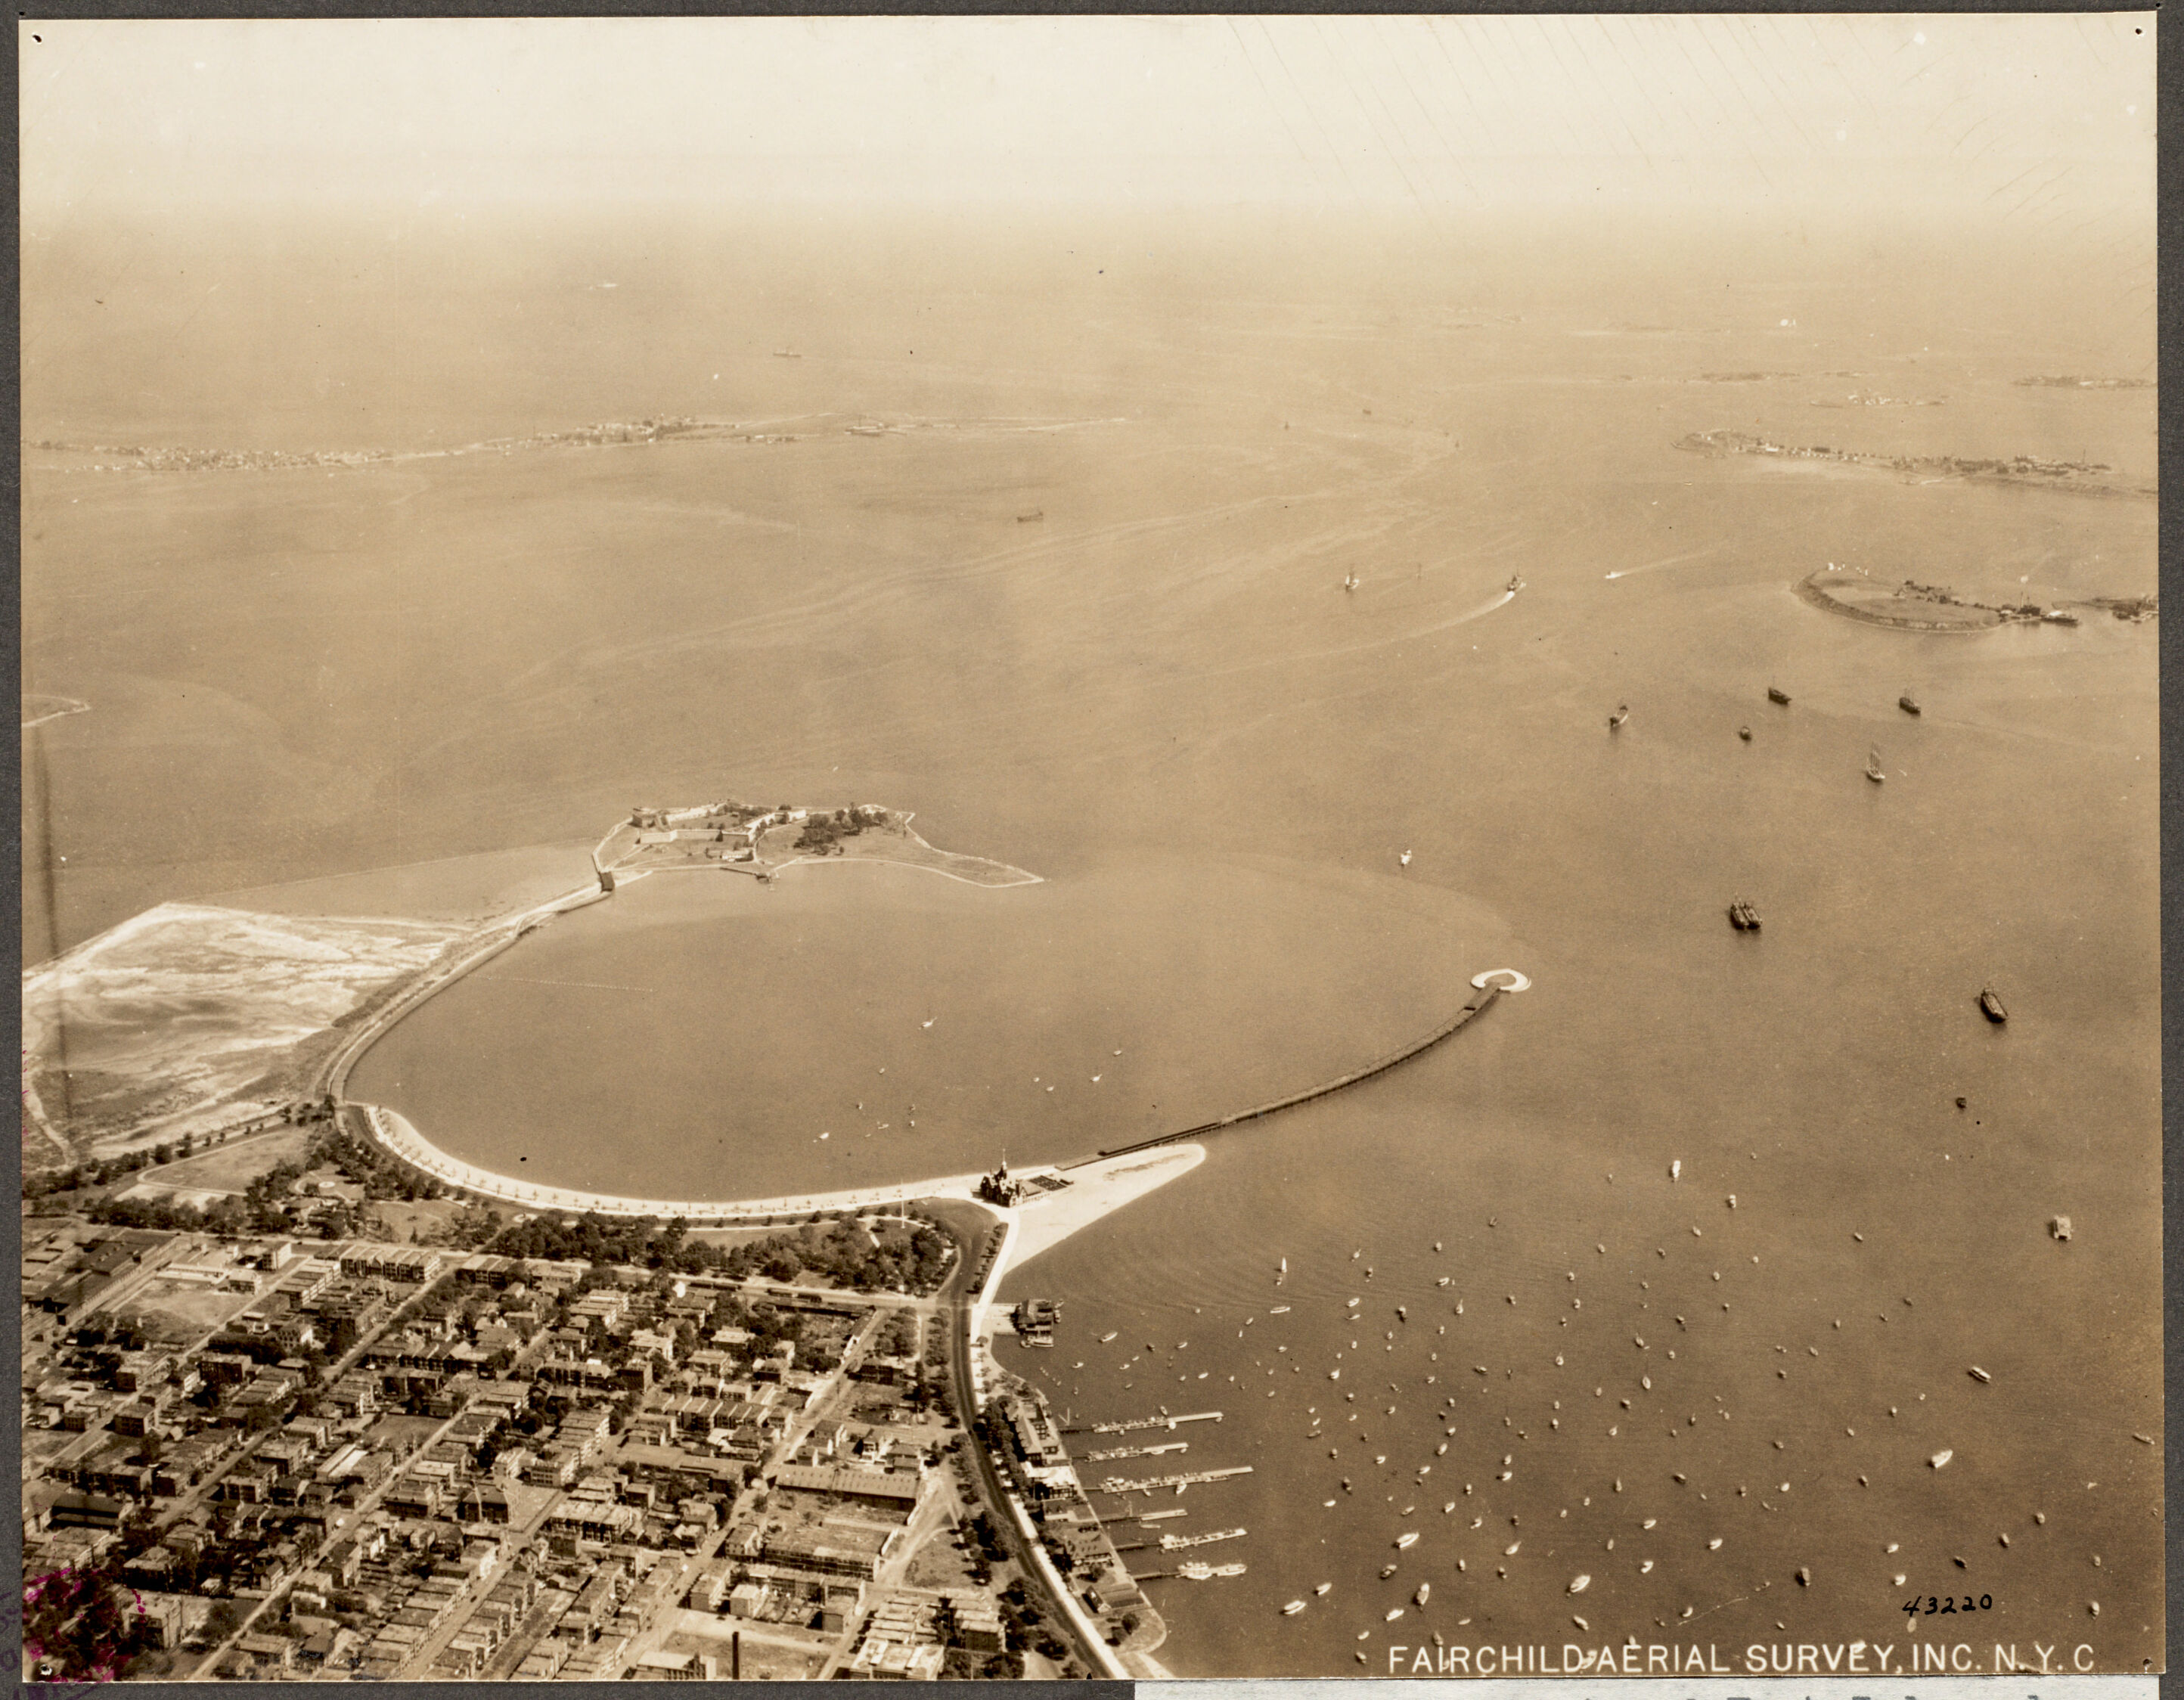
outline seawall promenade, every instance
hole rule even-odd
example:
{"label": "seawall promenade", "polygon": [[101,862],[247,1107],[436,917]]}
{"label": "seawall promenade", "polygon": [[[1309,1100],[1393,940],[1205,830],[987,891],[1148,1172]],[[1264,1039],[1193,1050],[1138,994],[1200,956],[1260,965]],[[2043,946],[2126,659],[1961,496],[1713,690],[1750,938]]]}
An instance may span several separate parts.
{"label": "seawall promenade", "polygon": [[556,917],[605,900],[610,894],[598,886],[587,885],[496,922],[463,943],[448,961],[432,967],[360,1023],[320,1066],[311,1095],[342,1098],[349,1073],[364,1053],[389,1029],[445,987],[510,947],[525,934]]}
{"label": "seawall promenade", "polygon": [[983,1176],[974,1173],[879,1187],[741,1200],[669,1200],[623,1196],[574,1189],[536,1185],[455,1159],[432,1145],[400,1113],[380,1106],[352,1104],[363,1116],[373,1139],[387,1153],[410,1168],[467,1196],[543,1212],[595,1212],[605,1217],[682,1218],[692,1227],[738,1226],[786,1216],[845,1212],[933,1198],[972,1199]]}

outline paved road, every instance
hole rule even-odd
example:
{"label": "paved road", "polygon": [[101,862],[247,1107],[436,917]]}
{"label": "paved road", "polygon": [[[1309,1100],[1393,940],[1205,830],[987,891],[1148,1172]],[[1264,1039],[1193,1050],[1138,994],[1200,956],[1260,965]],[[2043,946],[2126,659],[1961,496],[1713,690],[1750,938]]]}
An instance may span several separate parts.
{"label": "paved road", "polygon": [[1100,1670],[1103,1664],[1067,1611],[1052,1596],[1010,1512],[1007,1489],[974,1427],[978,1408],[974,1397],[970,1329],[976,1293],[968,1289],[978,1249],[973,1242],[961,1242],[957,1265],[944,1291],[951,1307],[950,1380],[958,1420],[967,1435],[966,1448],[977,1473],[982,1495],[1025,1582],[1046,1618],[1089,1672]]}

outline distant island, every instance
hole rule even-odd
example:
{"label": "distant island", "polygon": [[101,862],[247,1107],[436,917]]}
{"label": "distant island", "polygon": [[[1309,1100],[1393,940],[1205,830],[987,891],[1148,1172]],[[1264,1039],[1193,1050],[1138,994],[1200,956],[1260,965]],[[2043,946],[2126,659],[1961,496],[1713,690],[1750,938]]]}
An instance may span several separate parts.
{"label": "distant island", "polygon": [[1857,391],[1840,399],[1813,399],[1808,404],[1815,407],[1831,408],[1864,407],[1939,407],[1946,404],[1943,399],[1895,397],[1873,391]]}
{"label": "distant island", "polygon": [[1823,569],[1809,575],[1795,587],[1800,596],[1826,610],[1868,622],[1919,632],[1978,632],[2012,623],[2076,626],[2082,622],[2078,609],[2106,610],[2117,619],[2135,623],[2152,619],[2159,609],[2157,597],[2094,598],[2059,605],[1985,603],[1956,595],[1948,587],[1904,580],[1899,584],[1882,582],[1865,576]]}
{"label": "distant island", "polygon": [[2154,486],[2114,482],[2115,467],[2101,463],[2046,461],[2025,454],[2008,458],[1891,455],[1832,448],[1825,445],[1794,446],[1738,431],[1720,430],[1691,433],[1676,443],[1678,449],[1713,456],[1746,455],[1853,466],[1935,480],[1996,482],[2095,495],[2152,497],[2159,493]]}
{"label": "distant island", "polygon": [[1002,862],[939,850],[911,829],[912,813],[864,803],[833,809],[758,805],[732,800],[676,808],[637,807],[610,832],[593,853],[603,890],[612,891],[617,879],[656,871],[713,868],[769,879],[787,866],[833,857],[895,863],[923,868],[973,884],[995,888],[1039,883],[1039,877]]}
{"label": "distant island", "polygon": [[2154,387],[2153,381],[2148,379],[2100,377],[2070,375],[2027,376],[2013,381],[2015,386],[2091,389],[2123,390]]}

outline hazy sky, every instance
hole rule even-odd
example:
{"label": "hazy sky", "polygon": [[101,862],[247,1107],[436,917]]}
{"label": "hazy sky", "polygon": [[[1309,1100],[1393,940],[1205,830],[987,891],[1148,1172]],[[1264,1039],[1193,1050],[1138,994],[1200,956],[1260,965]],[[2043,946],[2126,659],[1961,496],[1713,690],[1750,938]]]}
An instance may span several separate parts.
{"label": "hazy sky", "polygon": [[170,207],[296,198],[465,208],[570,199],[1179,204],[1412,204],[1434,215],[1483,205],[1683,203],[1848,209],[1875,200],[2065,219],[2120,208],[2153,218],[2154,20],[2142,14],[1480,18],[627,20],[31,22],[20,25],[21,194],[31,225],[118,202]]}

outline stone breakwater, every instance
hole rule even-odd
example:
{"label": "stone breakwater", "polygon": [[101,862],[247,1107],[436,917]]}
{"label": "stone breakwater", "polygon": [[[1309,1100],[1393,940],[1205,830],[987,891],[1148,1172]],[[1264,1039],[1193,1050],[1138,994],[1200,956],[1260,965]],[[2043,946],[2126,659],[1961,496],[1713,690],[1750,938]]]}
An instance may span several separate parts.
{"label": "stone breakwater", "polygon": [[1485,971],[1473,977],[1474,994],[1457,1012],[1426,1034],[1344,1075],[1268,1103],[1172,1133],[1101,1151],[1101,1157],[1114,1157],[1208,1135],[1334,1094],[1395,1067],[1446,1040],[1506,994],[1529,989],[1529,978],[1513,968]]}

